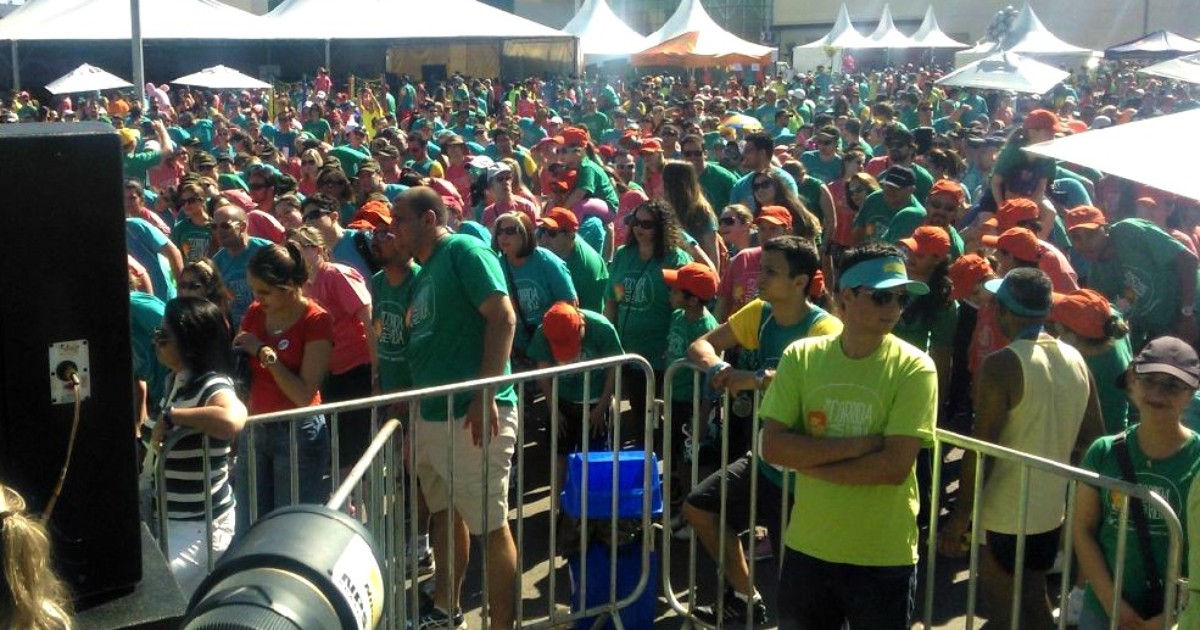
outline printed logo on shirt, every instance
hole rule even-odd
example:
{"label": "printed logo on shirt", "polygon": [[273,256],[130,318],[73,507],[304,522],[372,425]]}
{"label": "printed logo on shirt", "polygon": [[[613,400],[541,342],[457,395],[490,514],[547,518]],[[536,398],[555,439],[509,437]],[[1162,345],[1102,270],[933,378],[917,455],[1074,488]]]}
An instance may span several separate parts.
{"label": "printed logo on shirt", "polygon": [[1142,270],[1127,265],[1124,269],[1124,288],[1122,298],[1128,302],[1132,310],[1131,314],[1145,315],[1152,312],[1158,305],[1159,300],[1154,291],[1154,285],[1150,278],[1143,277]]}
{"label": "printed logo on shirt", "polygon": [[[1179,488],[1176,481],[1157,474],[1143,471],[1138,471],[1136,475],[1138,485],[1143,486],[1165,499],[1169,505],[1178,508],[1182,493]],[[1169,535],[1167,526],[1160,511],[1151,504],[1143,503],[1143,509],[1147,522],[1148,529],[1152,535],[1165,537]],[[1115,529],[1119,526],[1119,520],[1122,496],[1119,492],[1113,490],[1108,493],[1109,504],[1110,508],[1105,516],[1107,523]],[[1132,517],[1129,521],[1130,533],[1134,532],[1134,522]]]}
{"label": "printed logo on shirt", "polygon": [[517,297],[520,305],[527,319],[536,319],[536,314],[541,312],[543,308],[543,304],[542,293],[537,284],[528,280],[522,279],[516,281],[517,289]]}
{"label": "printed logo on shirt", "polygon": [[621,300],[624,305],[633,310],[644,310],[648,308],[651,300],[652,289],[647,279],[641,276],[642,274],[634,278],[627,278],[625,282],[620,285],[624,290]]}
{"label": "printed logo on shirt", "polygon": [[399,304],[392,302],[382,302],[380,306],[379,318],[381,329],[379,340],[379,353],[381,357],[393,359],[402,357],[403,353],[398,347],[405,344],[405,332],[404,315],[400,313]]}
{"label": "printed logo on shirt", "polygon": [[432,322],[436,316],[436,305],[432,283],[419,281],[414,289],[409,307],[406,316],[406,324],[409,331],[411,331],[410,340],[415,340],[432,334]]}

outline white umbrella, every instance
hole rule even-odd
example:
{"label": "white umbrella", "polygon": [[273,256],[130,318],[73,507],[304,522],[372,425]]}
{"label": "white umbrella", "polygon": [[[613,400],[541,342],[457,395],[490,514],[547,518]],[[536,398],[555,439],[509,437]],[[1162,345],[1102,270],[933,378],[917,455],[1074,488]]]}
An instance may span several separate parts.
{"label": "white umbrella", "polygon": [[44,86],[52,94],[67,94],[126,88],[132,87],[132,84],[100,68],[85,63],[63,76]]}
{"label": "white umbrella", "polygon": [[936,81],[937,84],[953,86],[1014,91],[1035,94],[1044,94],[1069,76],[1068,72],[1041,62],[1011,53],[999,53],[969,64]]}
{"label": "white umbrella", "polygon": [[1082,133],[1024,147],[1026,151],[1089,167],[1187,198],[1200,200],[1200,178],[1195,177],[1195,168],[1191,160],[1155,158],[1164,146],[1179,146],[1200,127],[1200,109],[1183,112]]}
{"label": "white umbrella", "polygon": [[1191,83],[1200,83],[1200,52],[1182,57],[1161,62],[1143,68],[1138,72]]}
{"label": "white umbrella", "polygon": [[259,80],[233,69],[221,65],[217,65],[176,79],[170,83],[220,89],[271,89],[271,84]]}

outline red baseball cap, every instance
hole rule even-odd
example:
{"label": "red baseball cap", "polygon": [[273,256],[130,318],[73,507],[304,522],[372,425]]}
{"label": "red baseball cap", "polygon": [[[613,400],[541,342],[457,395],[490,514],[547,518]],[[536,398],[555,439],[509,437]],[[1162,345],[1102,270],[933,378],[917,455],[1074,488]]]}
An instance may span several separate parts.
{"label": "red baseball cap", "polygon": [[1023,128],[1027,130],[1049,130],[1059,133],[1066,131],[1059,118],[1055,113],[1045,109],[1037,109],[1030,112],[1024,120]]}
{"label": "red baseball cap", "polygon": [[1018,260],[1026,262],[1035,262],[1040,258],[1039,244],[1036,235],[1026,227],[1015,227],[1007,230],[998,236],[985,235],[980,238],[983,245],[996,248],[1007,252]]}
{"label": "red baseball cap", "polygon": [[790,229],[793,227],[793,220],[789,211],[785,208],[781,206],[766,206],[761,209],[759,214],[754,220],[754,222],[765,221],[780,226],[784,226]]}
{"label": "red baseball cap", "polygon": [[994,273],[987,260],[976,254],[967,254],[957,259],[949,268],[948,273],[952,284],[951,299],[964,299],[972,293],[980,282]]}
{"label": "red baseball cap", "polygon": [[558,363],[567,363],[575,360],[580,356],[584,329],[584,318],[578,307],[566,301],[558,301],[549,308],[543,317],[542,324],[543,333],[549,343],[553,357]]}
{"label": "red baseball cap", "polygon": [[925,225],[917,228],[910,237],[898,240],[900,243],[914,253],[944,256],[948,255],[951,247],[951,240],[948,233],[941,227]]}
{"label": "red baseball cap", "polygon": [[1065,219],[1066,225],[1068,232],[1078,229],[1096,229],[1109,223],[1103,211],[1094,206],[1086,205],[1082,205],[1067,211]]}
{"label": "red baseball cap", "polygon": [[1053,307],[1048,317],[1049,321],[1060,323],[1075,333],[1085,338],[1098,340],[1106,338],[1105,327],[1112,314],[1110,303],[1105,296],[1091,289],[1079,289],[1067,294],[1055,294]]}
{"label": "red baseball cap", "polygon": [[574,212],[568,209],[561,207],[554,207],[548,211],[538,220],[538,224],[554,230],[567,230],[576,231],[579,227],[579,222]]}
{"label": "red baseball cap", "polygon": [[658,139],[652,138],[641,141],[640,152],[644,154],[649,153],[662,152],[663,148],[661,143]]}
{"label": "red baseball cap", "polygon": [[663,269],[663,275],[664,281],[669,287],[684,290],[703,301],[711,300],[715,295],[717,291],[719,280],[714,270],[703,263],[691,262],[677,269]]}

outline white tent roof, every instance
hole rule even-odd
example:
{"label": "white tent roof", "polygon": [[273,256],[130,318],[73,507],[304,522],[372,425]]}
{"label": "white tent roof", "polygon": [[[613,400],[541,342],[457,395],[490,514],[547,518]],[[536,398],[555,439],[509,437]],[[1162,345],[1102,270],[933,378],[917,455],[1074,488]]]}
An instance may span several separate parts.
{"label": "white tent roof", "polygon": [[273,39],[331,40],[348,39],[390,39],[499,38],[515,39],[530,38],[566,38],[567,34],[474,0],[439,0],[435,2],[398,2],[383,0],[288,0],[262,18],[270,27],[267,31]]}
{"label": "white tent roof", "polygon": [[[19,8],[0,21],[0,40],[30,41],[35,40],[127,40],[131,39],[130,0],[29,0]],[[259,39],[263,37],[263,18],[215,0],[148,0],[140,3],[143,39]]]}
{"label": "white tent roof", "polygon": [[65,94],[89,92],[132,87],[131,83],[100,68],[85,63],[63,76],[44,86],[52,94]]}
{"label": "white tent roof", "polygon": [[1080,53],[1090,53],[1088,49],[1075,46],[1065,42],[1050,32],[1036,15],[1030,5],[1026,2],[1017,16],[1008,34],[1002,42],[985,42],[961,54],[976,55],[1004,51],[1026,54],[1042,54],[1046,55]]}
{"label": "white tent roof", "polygon": [[690,33],[697,33],[697,54],[707,54],[714,55],[735,50],[751,55],[761,56],[772,53],[774,48],[747,41],[730,33],[716,23],[703,7],[700,0],[682,0],[670,18],[656,31],[647,37],[648,45],[647,50],[662,43]]}
{"label": "white tent roof", "polygon": [[271,89],[271,84],[259,80],[234,69],[221,65],[216,65],[184,76],[171,81],[172,84],[179,84],[218,89]]}
{"label": "white tent roof", "polygon": [[1025,147],[1027,151],[1098,169],[1098,170],[1188,198],[1200,201],[1200,178],[1195,177],[1193,164],[1188,160],[1147,159],[1162,147],[1178,145],[1181,135],[1200,127],[1200,108],[1179,113],[1077,134]]}
{"label": "white tent roof", "polygon": [[829,33],[822,38],[799,47],[800,48],[822,48],[826,47],[841,48],[863,48],[870,47],[870,41],[853,28],[846,5],[842,3],[837,18]]}
{"label": "white tent roof", "polygon": [[925,48],[968,48],[968,46],[951,38],[940,29],[933,9],[932,3],[927,9],[923,22],[916,32],[912,35],[912,39]]}
{"label": "white tent roof", "polygon": [[945,85],[986,89],[1006,90],[1034,94],[1044,94],[1068,77],[1069,73],[1053,66],[1012,53],[998,53],[962,67],[936,81],[940,85]]}
{"label": "white tent roof", "polygon": [[586,0],[580,10],[562,29],[566,33],[576,36],[580,39],[579,47],[585,58],[630,55],[645,49],[651,45],[646,36],[641,35],[626,24],[616,15],[605,0]]}
{"label": "white tent roof", "polygon": [[1181,81],[1200,84],[1200,52],[1182,57],[1161,62],[1142,68],[1139,72]]}
{"label": "white tent roof", "polygon": [[879,23],[875,31],[867,37],[870,43],[867,48],[903,49],[917,47],[917,43],[897,29],[893,20],[889,5],[885,3],[882,12]]}

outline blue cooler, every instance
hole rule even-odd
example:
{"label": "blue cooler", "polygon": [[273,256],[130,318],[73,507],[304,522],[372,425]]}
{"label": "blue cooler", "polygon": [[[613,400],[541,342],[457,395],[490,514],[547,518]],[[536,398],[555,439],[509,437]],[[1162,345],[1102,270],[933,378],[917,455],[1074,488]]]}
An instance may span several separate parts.
{"label": "blue cooler", "polygon": [[[611,573],[616,570],[616,599],[620,600],[632,593],[638,582],[641,571],[641,540],[617,547],[616,566],[612,565],[611,550],[605,541],[590,541],[587,556],[587,587],[586,600],[579,591],[582,567],[581,555],[577,554],[568,557],[572,588],[572,612],[609,602]],[[566,484],[561,504],[566,514],[576,519],[581,518],[583,505],[582,472],[586,464],[588,472],[587,515],[589,520],[610,521],[612,512],[612,488],[614,452],[589,452],[586,461],[582,452],[568,455]],[[644,495],[645,451],[621,451],[616,453],[616,466],[618,478],[617,514],[619,519],[641,519]],[[646,587],[636,601],[619,612],[625,628],[652,628],[655,620],[660,567],[658,553],[652,549],[649,560],[649,575]],[[651,516],[661,516],[663,511],[662,489],[656,455],[650,453]],[[591,628],[594,619],[581,619],[575,628]],[[614,628],[610,620],[602,628]]]}

